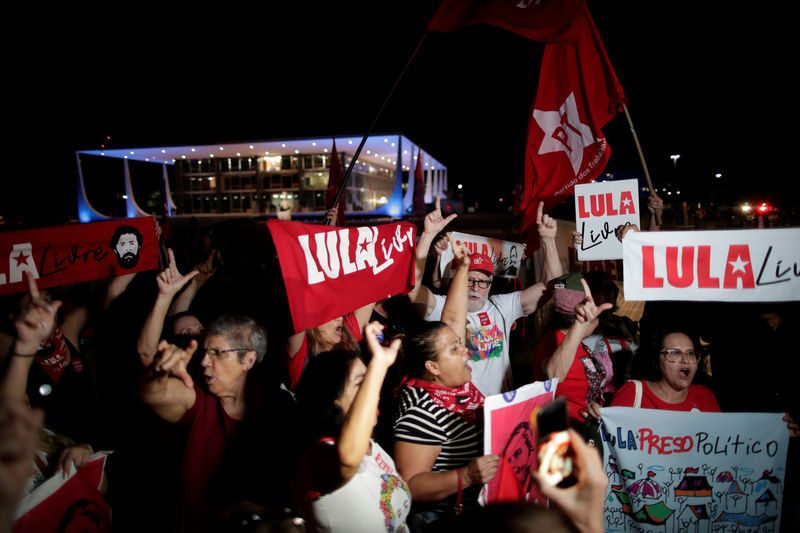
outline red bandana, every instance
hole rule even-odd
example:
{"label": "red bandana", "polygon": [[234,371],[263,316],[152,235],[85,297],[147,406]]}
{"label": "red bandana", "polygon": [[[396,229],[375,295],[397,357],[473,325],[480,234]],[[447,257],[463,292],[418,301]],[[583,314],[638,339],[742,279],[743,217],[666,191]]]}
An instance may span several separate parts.
{"label": "red bandana", "polygon": [[483,406],[484,402],[484,396],[471,381],[457,388],[441,386],[418,378],[411,378],[404,383],[408,386],[412,386],[420,388],[428,392],[434,402],[439,406],[456,413],[466,421],[472,424],[476,422],[477,409]]}
{"label": "red bandana", "polygon": [[53,381],[57,383],[67,366],[69,354],[66,341],[60,328],[56,327],[50,337],[45,341],[41,343],[35,359],[40,366],[50,377]]}

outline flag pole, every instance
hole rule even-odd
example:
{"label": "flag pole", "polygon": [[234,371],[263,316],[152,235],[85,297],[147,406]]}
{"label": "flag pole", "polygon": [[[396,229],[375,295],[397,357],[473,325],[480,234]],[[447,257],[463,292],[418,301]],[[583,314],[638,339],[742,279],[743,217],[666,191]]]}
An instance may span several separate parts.
{"label": "flag pole", "polygon": [[[645,160],[641,146],[626,104],[623,102],[622,106],[626,116],[641,162],[643,166],[644,173],[652,196],[655,192]],[[656,222],[660,227],[661,224],[660,216],[656,210],[654,214]]]}
{"label": "flag pole", "polygon": [[[333,207],[337,206],[343,191],[347,183],[356,160],[360,154],[366,141],[369,136],[387,104],[420,48],[428,33],[426,30],[394,84],[387,95],[383,103],[371,123],[367,131],[364,135],[359,145],[346,170],[340,187],[336,195],[333,203]],[[325,219],[325,225],[330,225],[330,219]],[[338,158],[338,153],[334,155]]]}

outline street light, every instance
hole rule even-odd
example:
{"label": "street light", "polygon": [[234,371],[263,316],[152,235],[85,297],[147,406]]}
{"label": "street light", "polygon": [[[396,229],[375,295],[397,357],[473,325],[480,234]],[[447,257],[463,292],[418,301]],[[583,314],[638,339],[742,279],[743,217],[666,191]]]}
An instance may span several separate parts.
{"label": "street light", "polygon": [[680,157],[680,154],[672,154],[674,155],[670,155],[670,157],[673,161],[674,168],[676,167],[677,161]]}

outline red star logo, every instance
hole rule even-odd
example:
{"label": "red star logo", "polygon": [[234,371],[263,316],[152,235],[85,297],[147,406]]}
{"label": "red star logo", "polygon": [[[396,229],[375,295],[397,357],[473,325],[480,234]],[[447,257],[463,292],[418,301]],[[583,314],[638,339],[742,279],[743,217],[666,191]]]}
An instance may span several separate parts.
{"label": "red star logo", "polygon": [[11,257],[16,261],[16,265],[19,266],[27,263],[30,256],[31,255],[25,255],[25,253],[21,251],[20,252],[16,257]]}

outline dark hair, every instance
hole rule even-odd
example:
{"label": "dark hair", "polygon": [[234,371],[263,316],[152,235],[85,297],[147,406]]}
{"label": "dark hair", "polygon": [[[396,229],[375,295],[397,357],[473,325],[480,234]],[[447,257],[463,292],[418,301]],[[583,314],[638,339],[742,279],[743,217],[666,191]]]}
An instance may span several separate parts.
{"label": "dark hair", "polygon": [[613,308],[606,312],[612,312],[617,309],[617,301],[619,293],[619,287],[606,272],[599,270],[591,270],[583,274],[595,301],[598,295],[602,295],[605,303],[611,303]]}
{"label": "dark hair", "polygon": [[353,350],[338,349],[321,353],[309,360],[295,391],[302,429],[308,434],[305,439],[307,444],[319,437],[337,437],[346,413],[334,402],[342,396],[353,365],[356,359],[360,358],[360,354]]}
{"label": "dark hair", "polygon": [[404,375],[411,378],[425,378],[427,370],[424,364],[428,361],[438,361],[438,353],[436,342],[439,333],[447,324],[440,321],[418,323],[402,341],[402,366]]}
{"label": "dark hair", "polygon": [[632,378],[656,382],[662,379],[662,373],[660,367],[660,353],[663,348],[663,344],[666,337],[674,333],[686,335],[692,342],[695,350],[698,354],[698,371],[696,375],[701,373],[704,369],[705,360],[701,357],[702,351],[700,340],[697,334],[682,328],[663,326],[652,331],[643,332],[640,345],[633,360],[632,373]]}
{"label": "dark hair", "polygon": [[[217,335],[223,336],[238,347],[255,351],[257,355],[257,362],[260,363],[263,359],[266,352],[267,344],[267,335],[265,329],[248,316],[233,314],[227,314],[219,317],[212,321],[206,330],[206,338]],[[237,353],[241,361],[244,357],[244,353]]]}
{"label": "dark hair", "polygon": [[127,225],[121,225],[117,227],[112,235],[109,246],[112,250],[116,250],[116,246],[121,236],[125,234],[133,234],[137,239],[138,244],[141,249],[143,241],[142,235],[137,228]]}

